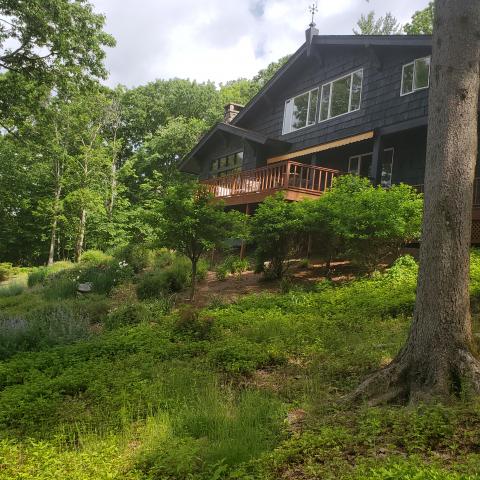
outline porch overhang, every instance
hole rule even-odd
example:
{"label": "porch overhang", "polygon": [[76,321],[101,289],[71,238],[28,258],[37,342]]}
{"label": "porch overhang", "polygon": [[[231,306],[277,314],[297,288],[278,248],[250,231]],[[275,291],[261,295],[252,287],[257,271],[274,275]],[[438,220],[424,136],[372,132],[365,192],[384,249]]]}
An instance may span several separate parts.
{"label": "porch overhang", "polygon": [[304,149],[273,157],[267,159],[267,164],[271,164],[287,160],[290,160],[308,155],[344,146],[349,144],[363,141],[371,139],[374,137],[374,131],[372,130],[363,133],[324,143]]}

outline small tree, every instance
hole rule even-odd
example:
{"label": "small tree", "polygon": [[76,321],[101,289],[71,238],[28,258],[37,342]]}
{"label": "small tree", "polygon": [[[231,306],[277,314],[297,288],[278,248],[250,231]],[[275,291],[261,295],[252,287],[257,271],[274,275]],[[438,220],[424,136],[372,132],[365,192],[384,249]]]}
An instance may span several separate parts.
{"label": "small tree", "polygon": [[322,228],[330,234],[331,240],[337,245],[341,243],[345,254],[363,269],[370,272],[390,257],[398,254],[400,248],[405,244],[419,239],[421,224],[423,203],[420,195],[412,188],[404,184],[394,186],[389,189],[373,186],[368,179],[356,176],[347,175],[337,179],[331,191],[327,193],[318,200],[320,204],[319,214],[323,214],[323,218],[316,218],[320,222],[325,222],[326,226],[317,225],[317,229]]}
{"label": "small tree", "polygon": [[298,204],[286,201],[280,192],[274,196],[268,197],[260,205],[251,220],[251,235],[256,247],[257,260],[262,269],[265,262],[270,262],[269,271],[274,278],[282,278],[285,272],[285,262],[300,252],[302,244],[301,240],[304,229],[302,211]]}
{"label": "small tree", "polygon": [[375,11],[371,11],[366,15],[363,13],[357,23],[358,30],[354,28],[353,31],[355,35],[388,35],[401,34],[402,28],[395,17],[389,12],[386,13],[384,17],[375,18]]}
{"label": "small tree", "polygon": [[226,212],[222,203],[215,201],[212,195],[203,185],[196,183],[185,183],[170,187],[166,190],[161,204],[160,237],[163,245],[182,253],[190,259],[192,268],[191,273],[191,301],[195,298],[198,261],[204,254],[213,248],[221,245],[226,239],[244,236],[245,215],[237,211]]}

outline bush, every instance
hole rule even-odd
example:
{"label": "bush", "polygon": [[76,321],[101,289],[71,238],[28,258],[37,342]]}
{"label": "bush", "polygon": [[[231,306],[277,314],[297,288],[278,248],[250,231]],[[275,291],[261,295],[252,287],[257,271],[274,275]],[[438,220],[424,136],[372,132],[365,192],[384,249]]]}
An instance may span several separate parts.
{"label": "bush", "polygon": [[210,338],[214,324],[214,320],[210,317],[201,316],[199,311],[193,307],[189,306],[185,306],[179,313],[174,325],[174,332],[181,335],[186,335],[201,340],[205,340]]}
{"label": "bush", "polygon": [[227,338],[212,347],[208,353],[208,358],[211,364],[230,374],[250,374],[257,369],[268,365],[272,365],[284,363],[285,357],[275,352],[267,350],[264,345],[251,342],[243,338]]}
{"label": "bush", "polygon": [[19,283],[13,283],[8,285],[2,286],[0,286],[0,297],[9,297],[21,295],[25,290],[25,286],[23,284]]}
{"label": "bush", "polygon": [[0,358],[5,358],[19,351],[34,351],[43,349],[51,346],[64,344],[86,338],[90,335],[88,315],[75,306],[62,306],[57,305],[39,308],[24,315],[9,316],[0,314]]}
{"label": "bush", "polygon": [[155,258],[155,252],[144,245],[140,244],[130,244],[120,248],[114,253],[114,257],[121,263],[125,263],[132,268],[135,273],[139,273],[154,266]]}
{"label": "bush", "polygon": [[229,268],[224,264],[220,264],[222,265],[217,266],[215,273],[216,275],[216,279],[220,281],[225,281],[227,277],[229,272]]}
{"label": "bush", "polygon": [[[139,299],[159,298],[165,295],[181,292],[189,286],[191,281],[191,263],[186,257],[180,256],[176,256],[172,264],[162,270],[155,270],[144,275],[140,280],[137,286],[137,294]],[[197,265],[197,279],[201,280],[205,279],[208,270],[208,266],[207,262],[200,260]]]}
{"label": "bush", "polygon": [[7,280],[12,276],[14,271],[13,267],[11,263],[0,263],[0,282],[6,281]]}
{"label": "bush", "polygon": [[105,328],[111,330],[122,326],[135,325],[148,320],[149,316],[149,310],[143,303],[135,303],[133,304],[124,305],[109,313],[104,322]]}
{"label": "bush", "polygon": [[28,276],[28,287],[32,287],[38,284],[43,284],[47,276],[48,272],[48,268],[46,267],[38,267],[31,271]]}
{"label": "bush", "polygon": [[304,217],[298,204],[294,202],[287,202],[281,193],[266,198],[259,206],[251,220],[252,239],[256,245],[257,266],[256,271],[264,271],[265,262],[267,262],[267,276],[280,279],[286,271],[286,261],[299,254],[303,245],[304,231]]}
{"label": "bush", "polygon": [[80,259],[80,263],[90,265],[92,266],[105,267],[109,265],[113,259],[113,257],[99,250],[87,250],[81,255]]}
{"label": "bush", "polygon": [[346,255],[362,269],[371,272],[381,264],[389,261],[392,256],[397,256],[401,248],[404,244],[418,240],[420,235],[423,205],[422,196],[411,187],[403,184],[395,185],[388,189],[380,187],[373,187],[368,179],[356,176],[346,175],[337,179],[332,190],[315,201],[327,207],[328,215],[323,216],[318,222],[328,222],[328,231],[333,232],[342,245]]}

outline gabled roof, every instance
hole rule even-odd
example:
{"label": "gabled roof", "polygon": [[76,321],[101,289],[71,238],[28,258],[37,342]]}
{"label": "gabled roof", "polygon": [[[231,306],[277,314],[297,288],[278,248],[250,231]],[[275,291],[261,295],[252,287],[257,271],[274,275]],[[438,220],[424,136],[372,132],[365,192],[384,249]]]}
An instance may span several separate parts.
{"label": "gabled roof", "polygon": [[186,166],[189,160],[193,158],[209,141],[216,133],[220,131],[262,145],[272,145],[281,147],[282,146],[287,147],[291,144],[287,142],[271,138],[254,131],[246,129],[222,122],[220,122],[215,125],[205,134],[191,151],[184,158],[181,163],[179,168],[181,169]]}
{"label": "gabled roof", "polygon": [[[335,46],[370,47],[431,47],[433,38],[429,35],[313,35],[312,42],[313,45]],[[237,125],[241,120],[267,93],[283,76],[290,68],[295,63],[307,52],[308,46],[305,42],[264,86],[250,101],[232,121],[232,125]]]}

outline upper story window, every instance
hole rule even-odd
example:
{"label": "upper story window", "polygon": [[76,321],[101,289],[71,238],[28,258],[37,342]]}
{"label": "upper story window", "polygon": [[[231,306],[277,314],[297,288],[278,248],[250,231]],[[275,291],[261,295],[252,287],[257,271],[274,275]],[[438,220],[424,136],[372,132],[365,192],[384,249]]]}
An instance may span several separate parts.
{"label": "upper story window", "polygon": [[283,134],[289,133],[314,124],[316,122],[318,98],[318,88],[317,88],[287,100],[285,106],[283,128]]}
{"label": "upper story window", "polygon": [[363,79],[363,69],[361,69],[323,85],[322,89],[320,111],[320,121],[322,121],[355,111],[360,109]]}
{"label": "upper story window", "polygon": [[243,152],[241,151],[224,157],[218,158],[212,161],[210,169],[210,178],[220,177],[232,174],[238,173],[242,170],[243,158]]}
{"label": "upper story window", "polygon": [[406,95],[414,92],[418,90],[424,89],[429,87],[430,65],[430,56],[416,59],[416,60],[403,66],[402,72],[401,95]]}

